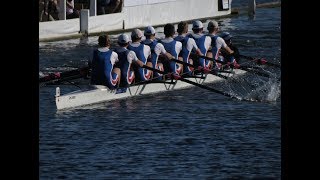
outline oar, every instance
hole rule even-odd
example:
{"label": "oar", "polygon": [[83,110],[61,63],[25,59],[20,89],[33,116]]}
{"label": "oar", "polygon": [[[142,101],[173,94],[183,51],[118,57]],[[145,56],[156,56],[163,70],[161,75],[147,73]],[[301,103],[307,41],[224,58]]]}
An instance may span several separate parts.
{"label": "oar", "polygon": [[[217,73],[220,72],[225,72],[230,73],[230,71],[225,71],[223,70],[219,71],[221,70],[217,71],[212,70],[208,72],[210,72],[210,74],[212,74],[221,78],[228,79],[229,77],[219,74]],[[192,64],[182,61],[175,59],[171,59],[171,60],[184,65],[192,67],[196,69],[198,68],[198,67]]]}
{"label": "oar", "polygon": [[[270,75],[253,69],[248,69],[251,67],[245,66],[240,65],[237,69],[241,69],[249,72],[254,73],[258,75],[270,78]],[[195,55],[199,57],[200,57],[210,60],[214,62],[218,62],[222,64],[227,64],[227,62],[217,61],[212,58],[204,56],[199,56],[201,55],[193,54]],[[267,62],[266,60],[262,61],[262,59],[260,59],[259,63],[258,60],[256,61],[258,64],[263,62],[263,63],[270,65],[270,66],[281,67],[280,65]],[[252,60],[256,60],[255,58],[251,57],[245,56],[247,58],[251,58]],[[229,64],[230,67],[234,68],[233,64]],[[241,55],[239,56],[243,56],[244,55]],[[278,81],[280,80],[279,78]]]}
{"label": "oar", "polygon": [[73,70],[59,73],[60,72],[54,73],[50,73],[50,74],[43,77],[39,78],[39,83],[47,83],[59,81],[60,82],[68,80],[76,79],[84,77],[88,74],[90,68],[87,66]]}
{"label": "oar", "polygon": [[[260,71],[259,71],[255,69],[250,69],[250,66],[240,66],[239,69],[245,70],[245,71],[259,75],[264,77],[271,78],[273,77],[268,74]],[[278,78],[277,81],[280,81],[281,79],[282,78]]]}
{"label": "oar", "polygon": [[[240,100],[243,100],[240,98],[225,92],[209,87],[202,84],[197,83],[181,77],[177,79],[180,80],[184,82],[188,83],[201,88],[214,92],[228,97],[233,98]],[[157,69],[155,69],[145,65],[143,65],[142,68],[144,68],[157,72],[161,74],[164,74],[164,72]]]}
{"label": "oar", "polygon": [[[257,58],[241,55],[240,56],[240,57],[251,60],[255,61],[256,63],[260,65],[265,65],[263,64],[276,67],[280,68],[282,67],[278,64],[275,64],[267,61],[266,59],[262,58]],[[216,62],[223,64],[227,64],[227,62],[216,60],[213,58],[212,58],[205,56],[200,55],[192,53],[194,55],[198,57],[206,59],[211,61]]]}
{"label": "oar", "polygon": [[223,61],[217,60],[216,59],[201,55],[195,54],[196,53],[191,53],[192,55],[198,57],[196,58],[201,58],[206,59],[212,61],[216,63],[216,62],[219,63],[223,64],[227,64],[227,63]]}
{"label": "oar", "polygon": [[272,63],[267,61],[266,59],[262,58],[256,58],[248,56],[242,55],[238,55],[242,58],[243,58],[254,61],[258,64],[261,65],[265,65],[263,64],[276,67],[281,68],[281,65]]}

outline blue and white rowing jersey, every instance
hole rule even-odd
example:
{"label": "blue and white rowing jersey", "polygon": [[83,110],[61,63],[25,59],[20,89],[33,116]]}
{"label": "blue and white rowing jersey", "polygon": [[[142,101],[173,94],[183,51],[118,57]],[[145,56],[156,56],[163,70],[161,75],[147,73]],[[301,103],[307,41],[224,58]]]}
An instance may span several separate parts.
{"label": "blue and white rowing jersey", "polygon": [[[179,35],[174,38],[176,41],[180,41],[182,44],[182,53],[183,61],[187,63],[191,63],[189,61],[189,57],[192,50],[195,51],[199,48],[198,47],[196,44],[195,40],[187,36],[183,35]],[[190,76],[192,72],[192,69],[190,69],[190,66],[184,66],[184,73],[188,73]]]}
{"label": "blue and white rowing jersey", "polygon": [[[178,41],[177,41],[170,37],[171,38],[167,38],[163,39],[160,41],[163,45],[166,51],[170,53],[176,59],[178,59],[178,56],[179,54],[182,49],[182,43]],[[175,62],[174,61],[170,61],[170,66],[171,72],[173,72],[179,75],[182,70],[181,66],[180,66]]]}
{"label": "blue and white rowing jersey", "polygon": [[[148,57],[151,55],[151,51],[149,46],[139,43],[131,43],[130,45],[129,43],[128,49],[133,51],[135,52],[138,59],[144,63],[144,65],[146,65]],[[149,80],[151,76],[152,71],[148,70],[144,68],[139,67],[138,70],[138,72],[140,76],[140,80],[143,81]]]}
{"label": "blue and white rowing jersey", "polygon": [[[206,56],[207,53],[210,47],[211,43],[211,38],[206,36],[202,34],[189,34],[188,37],[193,38],[195,41],[198,47],[203,55]],[[206,60],[202,58],[199,58],[199,62],[202,67],[209,67],[210,63],[209,65],[209,60]]]}
{"label": "blue and white rowing jersey", "polygon": [[211,44],[212,50],[211,48],[212,54],[214,59],[218,60],[223,61],[224,59],[220,52],[222,46],[223,48],[227,47],[227,45],[224,40],[224,39],[218,36],[219,35],[210,34],[205,35],[211,38]]}
{"label": "blue and white rowing jersey", "polygon": [[128,49],[124,47],[121,47],[115,50],[118,55],[119,61],[119,66],[121,70],[121,84],[125,86],[130,85],[133,81],[135,77],[134,71],[131,70],[131,65],[133,61],[137,61],[138,59],[134,51],[128,50]]}
{"label": "blue and white rowing jersey", "polygon": [[117,53],[114,52],[105,47],[106,48],[99,48],[94,50],[91,64],[92,68],[91,77],[91,84],[94,85],[102,85],[106,86],[111,89],[115,88],[119,78],[117,74],[112,72],[115,63],[119,61]]}
{"label": "blue and white rowing jersey", "polygon": [[[158,59],[160,54],[165,54],[167,53],[163,45],[156,40],[147,39],[141,42],[142,43],[150,47],[151,51],[151,57],[152,67],[159,70],[164,71],[158,65]],[[154,77],[162,76],[163,75],[156,72],[154,72]],[[159,79],[161,79],[160,77]]]}

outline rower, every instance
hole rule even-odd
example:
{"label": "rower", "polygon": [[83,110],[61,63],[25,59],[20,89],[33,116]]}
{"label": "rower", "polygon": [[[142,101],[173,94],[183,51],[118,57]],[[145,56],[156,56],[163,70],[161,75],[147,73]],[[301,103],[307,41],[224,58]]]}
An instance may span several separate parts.
{"label": "rower", "polygon": [[120,85],[122,86],[126,86],[130,85],[133,81],[135,77],[134,71],[132,70],[131,66],[132,62],[137,63],[141,68],[144,64],[144,63],[138,59],[135,52],[127,49],[130,40],[127,34],[121,34],[118,38],[118,45],[121,46],[114,51],[118,54],[119,62],[119,66],[121,70],[121,81]]}
{"label": "rower", "polygon": [[[225,32],[221,33],[220,37],[224,39],[225,42],[230,49],[234,51],[234,52],[231,56],[225,49],[221,49],[221,53],[223,57],[227,60],[227,62],[235,63],[239,63],[240,61],[240,54],[238,49],[232,42],[232,40],[233,36],[228,32]],[[237,62],[234,62],[235,61]]]}
{"label": "rower", "polygon": [[[202,33],[203,31],[203,25],[201,21],[197,20],[195,21],[193,21],[193,28],[192,26],[193,33],[187,36],[194,39],[201,52],[204,56],[212,57],[211,54],[206,55],[210,47],[211,43],[211,38],[206,36]],[[205,58],[199,58],[199,65],[205,69],[211,69],[212,63],[208,60],[203,59]]]}
{"label": "rower", "polygon": [[[164,30],[165,38],[159,41],[162,43],[166,51],[168,52],[176,59],[183,61],[183,59],[178,57],[179,54],[182,49],[182,43],[173,39],[173,35],[175,34],[175,27],[171,24],[169,23],[164,26]],[[166,65],[170,67],[170,72],[172,72],[173,77],[177,79],[182,72],[183,68],[183,65],[179,63],[177,63],[173,61],[164,61],[166,68]]]}
{"label": "rower", "polygon": [[[197,45],[194,39],[187,36],[186,35],[188,32],[188,25],[186,22],[182,21],[178,24],[178,28],[177,30],[178,34],[179,35],[174,38],[176,41],[180,41],[182,44],[182,55],[183,61],[190,64],[194,64],[193,59],[190,58],[190,54],[192,50],[196,52],[196,54],[201,55],[203,55]],[[193,74],[193,68],[189,66],[184,66],[184,68],[183,70],[184,74],[191,75]]]}
{"label": "rower", "polygon": [[[230,49],[225,42],[224,39],[218,36],[217,33],[219,30],[219,26],[217,22],[213,20],[208,23],[208,27],[207,28],[209,32],[208,31],[207,37],[211,37],[211,49],[212,57],[215,57],[213,58],[220,61],[224,61],[223,57],[220,52],[221,47],[222,48],[226,50],[224,51],[230,55],[234,53],[233,50]],[[219,63],[215,63],[217,69],[219,69],[221,68],[221,64]]]}
{"label": "rower", "polygon": [[94,85],[101,85],[106,86],[110,89],[115,89],[119,84],[121,75],[121,71],[120,68],[114,66],[116,62],[118,62],[119,61],[117,53],[116,53],[109,49],[110,45],[110,40],[108,35],[102,35],[98,37],[98,41],[99,47],[93,51],[93,56],[92,61],[88,63],[90,64],[88,65],[92,67],[91,78],[91,84]]}
{"label": "rower", "polygon": [[[148,57],[151,55],[151,51],[149,46],[145,45],[140,43],[143,35],[142,31],[138,29],[134,29],[131,33],[131,36],[132,42],[127,48],[135,52],[138,59],[142,61],[144,65],[146,65],[150,67],[152,67],[151,59]],[[145,81],[151,79],[152,75],[153,72],[144,68],[138,67],[134,65],[133,67],[137,75],[138,74],[140,75],[135,78],[139,78],[140,81]]]}
{"label": "rower", "polygon": [[[169,53],[165,50],[164,46],[155,39],[155,29],[151,26],[147,26],[144,31],[144,34],[146,38],[145,40],[140,43],[142,43],[149,46],[151,50],[151,57],[152,67],[159,70],[164,71],[163,65],[161,61],[157,61],[159,60],[159,56],[160,54],[165,56],[169,59],[173,59],[174,57]],[[154,73],[154,78],[157,78],[158,80],[162,80],[162,74],[155,72]]]}

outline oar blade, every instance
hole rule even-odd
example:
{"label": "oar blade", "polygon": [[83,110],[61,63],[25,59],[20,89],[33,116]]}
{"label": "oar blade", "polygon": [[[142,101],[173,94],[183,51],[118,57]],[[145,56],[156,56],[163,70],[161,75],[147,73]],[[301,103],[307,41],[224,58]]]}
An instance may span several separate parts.
{"label": "oar blade", "polygon": [[279,68],[281,68],[281,65],[279,64],[272,63],[268,61],[264,58],[256,58],[248,56],[242,55],[238,55],[242,58],[243,58],[254,61],[255,62],[260,65],[267,65]]}
{"label": "oar blade", "polygon": [[39,82],[40,84],[44,84],[56,82],[60,82],[64,81],[77,79],[82,78],[88,76],[90,68],[87,66],[85,67],[79,68],[74,70],[63,72],[61,72],[51,73],[45,76],[39,78]]}

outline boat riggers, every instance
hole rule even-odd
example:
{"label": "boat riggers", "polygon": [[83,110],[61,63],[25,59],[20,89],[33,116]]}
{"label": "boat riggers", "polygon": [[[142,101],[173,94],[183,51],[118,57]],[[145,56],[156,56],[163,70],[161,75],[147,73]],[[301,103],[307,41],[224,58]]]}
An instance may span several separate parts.
{"label": "boat riggers", "polygon": [[[214,62],[218,62],[224,65],[222,67],[228,66],[232,68],[244,70],[248,72],[250,72],[264,77],[271,78],[271,76],[269,74],[253,69],[255,67],[247,66],[241,66],[243,65],[234,66],[232,63],[228,62],[217,61],[212,58],[204,56],[196,55],[198,54],[193,54],[193,55],[204,58],[210,60]],[[265,59],[261,58],[259,59],[247,56],[241,55],[240,55],[241,57],[246,58],[252,60],[253,60],[258,64],[263,65],[263,64],[272,66],[277,67],[281,67],[280,65],[271,63],[266,61]],[[278,78],[277,81],[280,81],[281,79],[282,78]],[[218,72],[222,72],[221,70]]]}
{"label": "boat riggers", "polygon": [[218,72],[222,72],[231,73],[230,71],[221,70],[217,70],[213,69],[212,70],[205,68],[204,68],[201,66],[196,67],[195,65],[182,61],[175,59],[171,59],[171,60],[176,62],[179,63],[180,63],[186,66],[190,66],[194,68],[195,69],[194,72],[198,71],[199,72],[206,74],[210,73],[211,74],[212,74],[221,78],[228,79],[228,77],[220,74],[218,74]]}
{"label": "boat riggers", "polygon": [[[262,58],[256,58],[248,56],[242,55],[240,55],[240,57],[250,60],[252,60],[258,64],[261,65],[267,65],[276,67],[280,68],[282,67],[278,64],[275,64],[267,61],[266,59]],[[199,57],[215,62],[220,63],[224,65],[225,65],[229,63],[222,61],[216,60],[216,59],[205,56],[202,56],[194,53],[190,53],[193,55],[197,57]],[[229,64],[230,65],[232,66],[232,64]]]}
{"label": "boat riggers", "polygon": [[[205,85],[194,82],[184,78],[180,76],[178,76],[180,77],[175,80],[179,80],[193,85],[210,91],[226,96],[232,98],[239,99],[237,100],[242,100],[242,98],[237,97],[231,94],[218,90]],[[157,69],[152,68],[148,66],[145,65],[141,68],[145,68],[161,74],[162,74],[166,73]]]}
{"label": "boat riggers", "polygon": [[215,62],[213,63],[217,63],[226,64],[226,62],[214,59],[215,58],[206,57],[208,56],[199,55],[195,53],[191,53],[191,55],[196,56],[194,57],[206,59]]}

